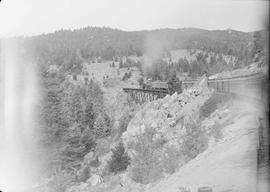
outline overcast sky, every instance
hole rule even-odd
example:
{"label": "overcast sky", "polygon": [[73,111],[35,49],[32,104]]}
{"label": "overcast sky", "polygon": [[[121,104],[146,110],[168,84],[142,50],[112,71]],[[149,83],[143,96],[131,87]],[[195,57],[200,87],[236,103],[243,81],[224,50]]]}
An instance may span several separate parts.
{"label": "overcast sky", "polygon": [[250,1],[246,0],[3,0],[0,4],[0,37],[22,35],[32,35],[51,32],[61,29],[74,29],[89,26],[105,26],[129,31],[136,30],[164,28],[182,28],[193,27],[207,29],[227,29],[229,28],[242,31],[253,31],[265,28],[269,5],[269,1],[257,0]]}

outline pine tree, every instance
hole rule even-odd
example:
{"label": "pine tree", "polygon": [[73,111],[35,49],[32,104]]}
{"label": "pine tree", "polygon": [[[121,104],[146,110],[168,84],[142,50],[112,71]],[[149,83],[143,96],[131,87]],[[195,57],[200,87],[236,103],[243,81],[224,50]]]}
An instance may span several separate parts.
{"label": "pine tree", "polygon": [[47,130],[53,132],[57,136],[60,130],[56,130],[53,128],[58,127],[60,127],[61,122],[60,118],[61,106],[61,98],[62,88],[60,87],[60,83],[59,80],[56,75],[55,77],[49,77],[45,79],[44,80],[44,90],[42,90],[44,95],[44,100],[42,104],[41,117],[47,128]]}
{"label": "pine tree", "polygon": [[126,170],[128,166],[130,163],[130,158],[125,150],[125,148],[122,142],[121,142],[113,149],[112,150],[112,156],[110,160],[108,162],[109,168],[109,172],[118,173],[118,172]]}
{"label": "pine tree", "polygon": [[94,125],[94,129],[93,131],[95,136],[99,138],[101,138],[105,136],[107,136],[108,129],[109,131],[108,125],[105,119],[103,114],[99,114],[96,119]]}
{"label": "pine tree", "polygon": [[87,103],[85,109],[85,120],[84,124],[91,129],[92,129],[94,125],[94,121],[95,115],[93,108],[93,104],[91,103]]}
{"label": "pine tree", "polygon": [[86,128],[81,135],[80,140],[80,144],[84,146],[84,154],[86,154],[91,151],[91,150],[95,148],[96,144],[96,141],[89,128]]}

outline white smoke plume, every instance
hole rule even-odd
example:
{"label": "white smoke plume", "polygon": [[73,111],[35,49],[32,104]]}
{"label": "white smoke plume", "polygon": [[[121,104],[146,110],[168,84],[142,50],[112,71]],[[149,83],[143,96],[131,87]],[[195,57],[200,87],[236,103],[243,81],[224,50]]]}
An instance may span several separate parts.
{"label": "white smoke plume", "polygon": [[145,43],[145,53],[143,56],[143,61],[142,68],[144,73],[147,74],[147,72],[149,72],[154,65],[157,60],[162,59],[163,56],[165,51],[166,51],[166,46],[165,41],[162,40],[160,35],[157,35],[159,34],[153,32],[149,32],[147,35]]}

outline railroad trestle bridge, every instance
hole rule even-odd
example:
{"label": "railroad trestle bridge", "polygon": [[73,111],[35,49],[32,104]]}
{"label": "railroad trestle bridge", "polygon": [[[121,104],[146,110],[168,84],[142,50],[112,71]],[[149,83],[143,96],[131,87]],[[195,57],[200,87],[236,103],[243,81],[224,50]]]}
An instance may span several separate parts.
{"label": "railroad trestle bridge", "polygon": [[149,102],[155,100],[165,97],[169,92],[165,90],[155,90],[147,89],[129,88],[123,88],[124,91],[129,94],[132,99],[136,102],[141,104],[145,102]]}

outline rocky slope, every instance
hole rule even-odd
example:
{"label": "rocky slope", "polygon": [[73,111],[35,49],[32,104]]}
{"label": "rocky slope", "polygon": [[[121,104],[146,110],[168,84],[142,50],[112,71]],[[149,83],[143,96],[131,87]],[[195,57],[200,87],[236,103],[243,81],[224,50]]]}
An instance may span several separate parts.
{"label": "rocky slope", "polygon": [[[105,192],[109,191],[116,192],[159,192],[163,191],[170,192],[182,191],[196,192],[199,187],[210,187],[215,191],[251,191],[256,191],[257,175],[257,154],[256,150],[258,138],[258,125],[256,120],[256,116],[262,116],[263,108],[249,101],[230,100],[218,106],[217,109],[208,116],[200,120],[200,125],[209,137],[208,140],[208,148],[194,158],[183,165],[172,174],[168,174],[155,182],[148,184],[140,184],[133,181],[126,172],[116,175],[112,175],[101,177],[94,175],[88,180],[68,189],[68,192],[73,192],[96,191]],[[213,90],[208,89],[204,76],[191,88],[185,91],[181,94],[176,94],[148,103],[139,110],[129,124],[126,132],[122,135],[122,139],[127,143],[135,139],[150,127],[155,129],[158,137],[165,137],[169,142],[165,145],[179,145],[179,139],[186,134],[186,126],[198,114],[201,107],[213,94]]]}
{"label": "rocky slope", "polygon": [[255,119],[256,112],[252,108],[248,108],[238,104],[234,103],[234,106],[228,107],[218,110],[212,114],[211,121],[215,115],[221,117],[218,121],[222,126],[222,121],[230,121],[228,125],[221,128],[222,132],[223,138],[216,142],[212,142],[208,149],[199,155],[184,166],[180,168],[178,172],[165,179],[153,187],[146,191],[151,192],[168,191],[166,192],[180,191],[181,187],[188,189],[195,192],[200,187],[211,187],[215,191],[256,191],[256,175],[257,161],[256,148],[258,139],[257,136],[257,128],[258,126]]}
{"label": "rocky slope", "polygon": [[[222,135],[217,138],[212,137],[209,141],[208,149],[183,166],[175,173],[155,183],[146,185],[135,184],[135,183],[123,177],[118,180],[125,186],[116,185],[113,191],[121,192],[130,191],[135,192],[139,191],[150,192],[177,192],[175,191],[184,192],[182,191],[196,192],[199,187],[211,187],[215,191],[237,191],[244,192],[248,191],[252,192],[257,190],[257,153],[256,149],[258,140],[258,125],[256,121],[256,116],[262,116],[263,107],[244,101],[234,100],[220,107],[201,123],[207,128],[216,131],[219,129]],[[268,185],[264,185],[264,190],[267,190]],[[218,127],[212,125],[216,123]]]}
{"label": "rocky slope", "polygon": [[156,100],[152,102],[147,103],[135,116],[131,121],[128,126],[127,131],[122,135],[123,140],[127,142],[137,135],[142,134],[147,127],[150,127],[156,129],[158,133],[173,142],[176,132],[180,132],[184,131],[183,126],[185,116],[190,116],[194,113],[198,111],[205,101],[210,97],[214,90],[209,90],[207,86],[207,79],[203,76],[194,87],[183,91],[183,93],[179,94],[176,93],[171,96],[167,95],[165,98]]}

